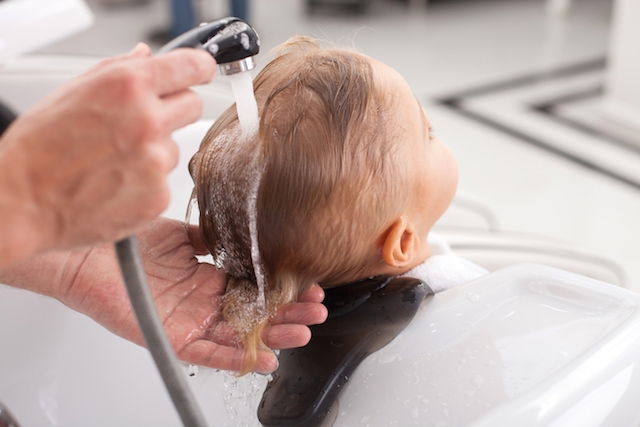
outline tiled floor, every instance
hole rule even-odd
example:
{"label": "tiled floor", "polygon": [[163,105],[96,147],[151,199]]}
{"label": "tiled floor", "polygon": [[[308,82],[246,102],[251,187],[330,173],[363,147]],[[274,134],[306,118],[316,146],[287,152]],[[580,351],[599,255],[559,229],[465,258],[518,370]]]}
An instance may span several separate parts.
{"label": "tiled floor", "polygon": [[[552,151],[559,148],[636,182],[640,182],[640,155],[615,146],[601,136],[584,134],[529,110],[528,103],[562,96],[568,89],[599,86],[603,71],[595,70],[559,80],[547,81],[468,100],[466,107],[541,140],[553,149],[543,149],[518,137],[464,116],[438,103],[437,99],[477,86],[506,80],[525,74],[540,73],[573,64],[603,58],[606,54],[611,2],[603,0],[576,0],[565,19],[551,19],[544,13],[544,0],[467,0],[431,1],[427,9],[407,9],[402,1],[378,0],[366,16],[305,15],[303,2],[294,0],[254,1],[254,22],[267,50],[295,34],[308,34],[345,46],[354,47],[391,65],[403,74],[426,105],[438,136],[450,144],[458,157],[461,173],[460,189],[491,206],[504,230],[536,233],[564,240],[580,248],[617,261],[628,271],[632,289],[640,290],[640,263],[636,260],[640,247],[640,189]],[[126,51],[151,30],[166,22],[165,2],[157,1],[133,8],[103,9],[95,2],[91,3],[97,18],[95,28],[51,47],[45,51],[105,55]],[[596,98],[563,112],[583,121],[598,116]],[[225,14],[224,6],[203,1],[210,16]],[[626,137],[638,142],[640,134],[625,132]]]}

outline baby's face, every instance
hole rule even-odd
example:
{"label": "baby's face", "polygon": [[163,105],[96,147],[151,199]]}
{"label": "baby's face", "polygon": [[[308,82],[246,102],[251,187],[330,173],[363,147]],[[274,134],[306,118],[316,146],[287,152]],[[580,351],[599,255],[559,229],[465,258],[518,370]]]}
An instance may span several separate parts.
{"label": "baby's face", "polygon": [[394,116],[389,125],[396,128],[400,146],[400,154],[405,160],[410,184],[408,213],[411,221],[415,224],[416,231],[424,243],[414,265],[419,264],[430,255],[426,242],[426,236],[436,221],[445,211],[451,202],[456,190],[458,179],[457,163],[448,147],[440,140],[433,136],[430,123],[421,105],[402,76],[393,69],[378,61],[371,59],[377,79],[386,87],[387,93],[392,94],[393,110]]}

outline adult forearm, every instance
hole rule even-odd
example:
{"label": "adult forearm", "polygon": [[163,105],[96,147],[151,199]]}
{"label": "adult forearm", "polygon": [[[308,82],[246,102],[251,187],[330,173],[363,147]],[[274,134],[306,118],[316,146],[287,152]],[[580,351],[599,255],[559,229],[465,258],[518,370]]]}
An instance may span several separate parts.
{"label": "adult forearm", "polygon": [[0,283],[6,284],[11,286],[28,290],[58,299],[62,299],[68,290],[68,283],[73,277],[78,265],[77,256],[71,251],[57,251],[41,254],[26,260],[14,263],[10,266],[0,268]]}

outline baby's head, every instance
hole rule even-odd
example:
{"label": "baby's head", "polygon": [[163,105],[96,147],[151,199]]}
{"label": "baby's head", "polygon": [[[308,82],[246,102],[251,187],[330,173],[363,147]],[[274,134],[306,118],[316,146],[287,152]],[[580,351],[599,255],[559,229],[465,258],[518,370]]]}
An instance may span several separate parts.
{"label": "baby's head", "polygon": [[293,300],[313,282],[328,287],[375,275],[394,275],[404,273],[428,257],[427,233],[449,205],[455,191],[457,176],[455,161],[446,146],[432,135],[430,125],[419,103],[402,77],[391,68],[364,55],[345,50],[320,48],[312,39],[297,37],[281,46],[278,56],[261,71],[253,83],[260,113],[259,132],[251,138],[243,138],[239,129],[235,106],[228,109],[210,129],[190,166],[200,213],[200,225],[206,243],[218,265],[229,274],[225,312],[246,337],[245,345],[256,348],[260,330],[256,322],[247,321],[246,303],[256,286],[252,263],[249,224],[252,187],[261,175],[256,201],[257,232],[267,286],[266,297],[271,308]]}

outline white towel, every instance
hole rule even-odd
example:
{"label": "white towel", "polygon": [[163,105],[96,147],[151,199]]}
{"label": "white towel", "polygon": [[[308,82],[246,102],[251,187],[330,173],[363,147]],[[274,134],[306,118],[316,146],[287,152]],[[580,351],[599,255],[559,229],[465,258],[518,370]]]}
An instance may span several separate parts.
{"label": "white towel", "polygon": [[422,263],[403,275],[413,277],[421,280],[427,284],[433,291],[437,293],[461,284],[469,282],[488,273],[486,269],[468,260],[453,253],[445,239],[440,236],[430,233],[428,242],[433,254]]}

